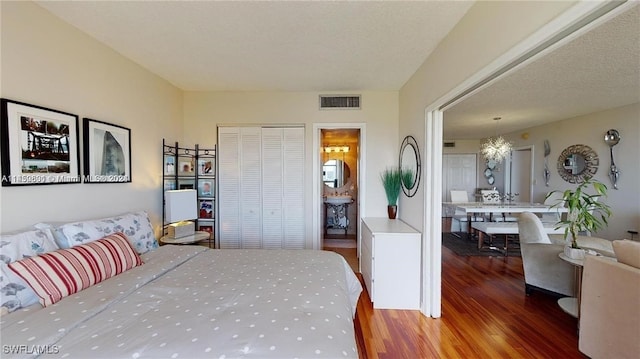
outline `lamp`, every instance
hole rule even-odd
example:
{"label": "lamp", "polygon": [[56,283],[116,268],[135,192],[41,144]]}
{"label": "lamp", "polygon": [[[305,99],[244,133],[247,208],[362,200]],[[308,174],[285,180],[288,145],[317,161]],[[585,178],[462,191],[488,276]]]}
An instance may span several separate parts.
{"label": "lamp", "polygon": [[195,234],[195,224],[191,220],[198,218],[197,207],[197,191],[192,189],[186,189],[184,190],[169,190],[165,192],[165,217],[167,222],[170,223],[168,227],[168,236],[174,238],[179,238]]}
{"label": "lamp", "polygon": [[504,139],[502,136],[498,136],[498,123],[501,118],[500,117],[496,117],[492,120],[496,121],[496,136],[492,138],[487,139],[481,146],[481,152],[484,158],[488,161],[492,160],[498,163],[502,162],[509,154],[512,149],[512,144]]}
{"label": "lamp", "polygon": [[333,152],[345,152],[343,153],[349,152],[350,149],[349,146],[343,145],[338,146],[336,145],[333,145],[329,146],[324,146],[323,148],[324,152],[328,153]]}

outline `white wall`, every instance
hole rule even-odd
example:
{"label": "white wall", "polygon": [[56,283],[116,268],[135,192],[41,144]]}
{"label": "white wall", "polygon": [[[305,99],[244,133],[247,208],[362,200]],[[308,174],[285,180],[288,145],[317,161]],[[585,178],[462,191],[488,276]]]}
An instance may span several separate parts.
{"label": "white wall", "polygon": [[[571,2],[506,1],[488,2],[482,1],[474,4],[460,21],[403,87],[400,92],[400,136],[413,135],[421,146],[420,150],[424,155],[425,133],[425,109],[465,80],[479,71],[575,3]],[[424,207],[424,187],[421,183],[417,196],[411,198],[401,197],[400,204],[406,211],[401,212],[401,218],[418,230],[423,231]],[[437,173],[426,173],[426,176],[442,175]]]}
{"label": "white wall", "polygon": [[312,228],[312,156],[320,154],[319,149],[313,149],[313,123],[366,123],[366,149],[360,149],[366,152],[366,174],[361,185],[365,192],[360,192],[360,198],[367,197],[364,212],[366,216],[386,216],[386,198],[379,177],[380,172],[387,166],[397,165],[399,152],[398,119],[398,92],[380,92],[354,91],[349,93],[362,94],[362,110],[319,110],[319,93],[307,92],[185,92],[184,97],[184,137],[186,142],[210,147],[216,144],[216,125],[251,124],[303,124],[306,129],[306,161],[305,176],[307,189],[305,203],[306,210],[305,217],[308,242],[306,247],[311,248]]}
{"label": "white wall", "polygon": [[[504,136],[517,147],[534,144],[534,201],[543,202],[546,193],[551,190],[565,190],[576,186],[565,181],[559,176],[556,166],[558,157],[565,148],[577,144],[583,144],[591,147],[598,155],[600,162],[598,170],[594,178],[604,183],[609,187],[608,196],[604,201],[612,207],[613,214],[609,221],[609,226],[594,235],[612,240],[630,237],[627,230],[640,230],[640,189],[638,185],[640,176],[640,103],[634,104],[564,120],[541,126],[534,127]],[[621,173],[617,191],[613,187],[608,176],[610,161],[609,147],[604,143],[604,134],[610,129],[617,129],[621,135],[621,142],[613,148],[615,162]],[[551,176],[549,187],[545,187],[543,174],[544,162],[544,139],[550,140],[551,153],[548,159]],[[528,139],[522,139],[522,133],[528,133]]]}
{"label": "white wall", "polygon": [[132,166],[132,182],[123,184],[83,184],[45,185],[0,188],[1,233],[24,228],[41,221],[65,221],[104,217],[134,210],[145,210],[149,212],[154,226],[159,227],[161,220],[161,195],[162,139],[177,140],[181,138],[182,94],[180,90],[54,16],[32,2],[4,2],[0,3],[1,15],[1,97],[68,112],[79,115],[79,128],[82,133],[82,118],[87,117],[131,128]]}

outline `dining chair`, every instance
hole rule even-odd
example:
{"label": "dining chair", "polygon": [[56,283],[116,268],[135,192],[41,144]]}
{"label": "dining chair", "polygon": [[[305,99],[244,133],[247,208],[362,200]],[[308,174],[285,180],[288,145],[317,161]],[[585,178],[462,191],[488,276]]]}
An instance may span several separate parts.
{"label": "dining chair", "polygon": [[[468,214],[463,211],[456,209],[452,217],[451,226],[451,232],[468,232],[468,222],[469,218]],[[468,192],[464,190],[450,190],[451,203],[465,203],[469,202]],[[475,214],[471,216],[471,222],[475,221],[484,220],[480,217],[477,217]]]}

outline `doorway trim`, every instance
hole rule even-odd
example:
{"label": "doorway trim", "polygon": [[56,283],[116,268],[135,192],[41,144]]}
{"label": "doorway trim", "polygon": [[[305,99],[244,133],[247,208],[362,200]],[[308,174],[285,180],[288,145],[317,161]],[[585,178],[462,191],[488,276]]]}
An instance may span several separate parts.
{"label": "doorway trim", "polygon": [[313,123],[312,172],[313,177],[312,184],[312,233],[313,249],[322,249],[322,209],[322,188],[323,184],[320,171],[321,165],[321,130],[344,129],[359,129],[360,133],[359,137],[357,181],[358,191],[358,198],[356,202],[358,216],[356,218],[357,222],[357,252],[359,258],[360,248],[361,218],[365,216],[365,204],[366,194],[365,181],[361,180],[366,177],[366,123]]}
{"label": "doorway trim", "polygon": [[425,108],[425,145],[426,150],[424,172],[424,222],[425,233],[423,233],[422,300],[421,313],[438,319],[441,315],[441,272],[442,257],[441,242],[442,172],[443,112],[453,106],[527,63],[545,55],[588,31],[636,5],[630,1],[624,3],[614,2],[604,2],[582,1],[561,14],[486,66]]}

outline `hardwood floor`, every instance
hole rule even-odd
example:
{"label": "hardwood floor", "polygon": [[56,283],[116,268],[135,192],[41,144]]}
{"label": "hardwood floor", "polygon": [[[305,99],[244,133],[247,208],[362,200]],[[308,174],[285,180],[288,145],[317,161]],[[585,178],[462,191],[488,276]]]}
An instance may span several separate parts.
{"label": "hardwood floor", "polygon": [[[530,296],[525,296],[521,257],[460,257],[443,247],[442,284],[442,317],[436,319],[423,316],[419,311],[395,310],[374,310],[365,289],[359,300],[355,322],[360,358],[587,358],[577,350],[577,320],[563,312],[558,306],[555,298],[546,294],[535,292]],[[357,261],[355,249],[326,249],[342,253],[357,273]]]}

